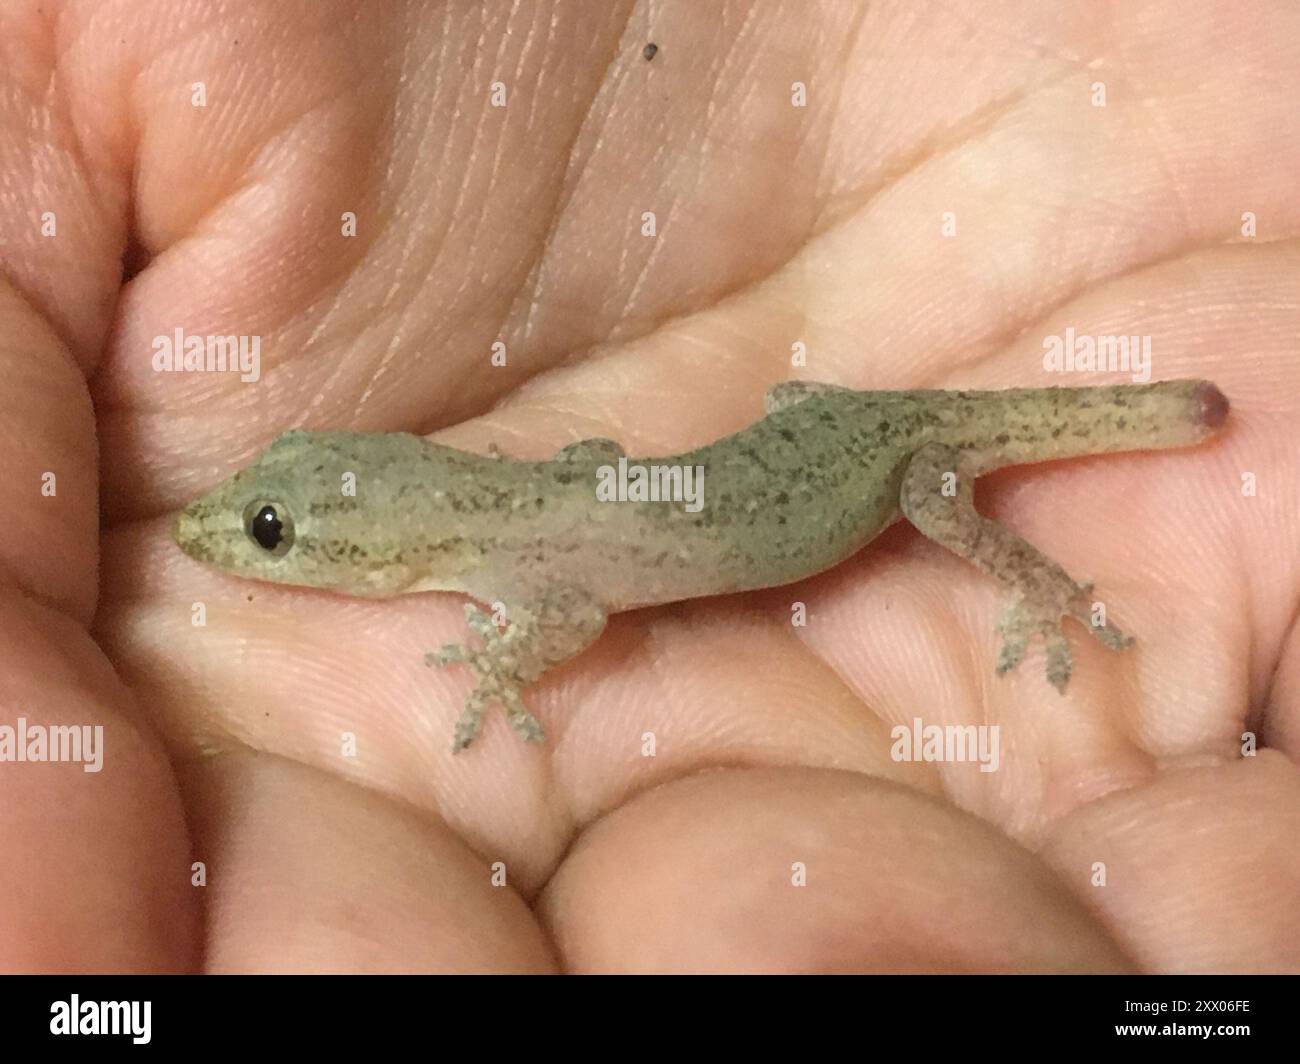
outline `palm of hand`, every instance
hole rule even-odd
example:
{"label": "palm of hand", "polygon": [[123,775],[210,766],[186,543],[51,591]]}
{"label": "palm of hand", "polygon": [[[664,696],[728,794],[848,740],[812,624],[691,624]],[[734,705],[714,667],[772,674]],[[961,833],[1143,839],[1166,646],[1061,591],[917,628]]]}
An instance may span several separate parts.
{"label": "palm of hand", "polygon": [[[141,55],[164,44],[126,33],[113,59],[90,62],[88,42],[61,55],[69,86],[46,128],[79,130],[81,153],[58,177],[63,238],[12,257],[8,336],[31,336],[13,379],[17,471],[63,469],[57,503],[32,495],[11,547],[10,700],[30,717],[105,723],[107,765],[99,778],[55,766],[12,774],[11,865],[46,907],[6,962],[19,968],[394,969],[1154,969],[1295,969],[1300,792],[1290,760],[1297,742],[1295,376],[1296,203],[1287,196],[1300,145],[1285,121],[1296,92],[1295,15],[1260,33],[1249,79],[1225,67],[1238,28],[1176,34],[1183,6],[1136,27],[1035,25],[1032,4],[997,27],[937,19],[904,49],[878,16],[818,27],[790,9],[758,9],[734,40],[694,24],[710,15],[683,4],[663,28],[558,26],[543,43],[492,25],[489,68],[506,72],[506,107],[491,107],[490,70],[469,73],[479,26],[373,20],[334,37],[287,25],[314,79],[297,84],[273,60],[272,35],[211,24],[208,107],[189,106],[190,71]],[[528,695],[551,735],[545,750],[517,742],[496,715],[474,748],[453,760],[446,743],[468,680],[422,666],[424,652],[461,637],[461,605],[452,595],[365,602],[241,582],[198,568],[167,542],[168,514],[291,425],[434,431],[459,446],[541,456],[578,437],[613,436],[637,454],[678,449],[749,423],[801,344],[809,376],[862,387],[986,387],[1079,382],[1042,379],[1041,338],[1065,330],[1153,335],[1157,377],[1212,376],[1235,402],[1228,436],[1197,452],[1098,459],[1001,475],[983,505],[1103,592],[1137,647],[1118,658],[1071,632],[1077,670],[1067,698],[1046,688],[1036,659],[995,679],[997,592],[988,581],[901,527],[837,570],[792,588],[617,617],[597,645]],[[181,324],[187,332],[261,335],[262,381],[152,372],[150,342]],[[892,761],[890,727],[916,719],[1001,726],[1001,769]],[[150,260],[110,307],[128,219]],[[1270,223],[1268,240],[1231,244],[1243,209]],[[113,71],[141,69],[132,106],[108,89]],[[96,570],[95,435],[107,526]],[[1240,760],[1243,731],[1274,749]],[[1216,85],[1215,107],[1180,84]],[[807,627],[788,624],[793,602],[808,604]],[[791,83],[808,85],[807,107],[791,106]],[[92,377],[98,423],[80,389]],[[103,913],[126,914],[105,937]]]}

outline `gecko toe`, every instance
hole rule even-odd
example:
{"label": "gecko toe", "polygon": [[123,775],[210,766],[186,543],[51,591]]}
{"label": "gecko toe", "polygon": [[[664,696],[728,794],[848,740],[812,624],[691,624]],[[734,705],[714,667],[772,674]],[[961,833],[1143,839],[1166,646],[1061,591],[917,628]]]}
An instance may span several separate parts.
{"label": "gecko toe", "polygon": [[509,710],[506,715],[510,726],[523,740],[531,742],[545,742],[545,732],[540,722],[532,714],[525,710]]}
{"label": "gecko toe", "polygon": [[1032,628],[1028,612],[1022,603],[1016,602],[1005,609],[996,626],[996,630],[1002,637],[996,668],[997,675],[1003,675],[1017,666],[1025,655]]}
{"label": "gecko toe", "polygon": [[1092,584],[1086,584],[1081,586],[1068,604],[1067,613],[1087,629],[1091,635],[1108,648],[1118,650],[1130,646],[1133,641],[1116,625],[1098,621],[1105,616],[1104,606],[1095,612],[1091,597]]}
{"label": "gecko toe", "polygon": [[500,638],[500,633],[491,615],[484,611],[473,603],[465,605],[465,617],[467,625],[470,629],[487,643]]}
{"label": "gecko toe", "polygon": [[427,666],[434,667],[443,667],[466,661],[469,653],[465,646],[458,644],[447,644],[437,650],[426,653],[424,660]]}
{"label": "gecko toe", "polygon": [[1049,682],[1059,693],[1064,693],[1072,673],[1073,664],[1071,650],[1067,639],[1056,623],[1044,626],[1043,630],[1046,652],[1046,675]]}
{"label": "gecko toe", "polygon": [[524,741],[537,742],[544,742],[545,735],[542,724],[526,709],[519,686],[507,685],[501,690],[498,696],[506,712],[508,724]]}
{"label": "gecko toe", "polygon": [[1023,639],[1009,637],[1005,637],[999,652],[996,668],[997,675],[1003,675],[1017,666],[1025,655],[1027,644]]}
{"label": "gecko toe", "polygon": [[477,725],[471,728],[462,727],[462,722],[458,722],[454,733],[451,747],[453,754],[461,751],[469,746],[477,734]]}
{"label": "gecko toe", "polygon": [[477,687],[466,699],[463,710],[455,725],[452,744],[453,753],[463,750],[475,739],[479,732],[483,715],[487,700]]}
{"label": "gecko toe", "polygon": [[1133,638],[1125,635],[1121,630],[1112,625],[1101,626],[1089,624],[1088,629],[1093,636],[1106,647],[1113,650],[1121,650],[1132,646],[1134,642]]}

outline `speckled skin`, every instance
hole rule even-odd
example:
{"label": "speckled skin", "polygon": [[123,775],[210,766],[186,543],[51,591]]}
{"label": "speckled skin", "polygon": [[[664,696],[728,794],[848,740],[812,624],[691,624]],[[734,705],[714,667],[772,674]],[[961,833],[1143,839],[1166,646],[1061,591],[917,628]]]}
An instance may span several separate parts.
{"label": "speckled skin", "polygon": [[[808,382],[787,382],[768,393],[768,414],[744,430],[684,454],[629,462],[703,468],[703,508],[692,514],[679,502],[610,502],[596,498],[597,467],[616,465],[621,452],[611,440],[581,441],[544,463],[473,455],[402,433],[289,432],[278,438],[258,460],[182,511],[175,538],[188,555],[251,578],[375,597],[428,590],[454,590],[505,607],[506,631],[474,606],[466,614],[484,647],[450,646],[429,659],[436,664],[467,662],[480,677],[452,741],[457,750],[475,737],[485,705],[499,700],[520,735],[539,740],[542,728],[523,706],[521,690],[551,666],[575,654],[598,636],[608,613],[640,606],[791,583],[833,566],[854,553],[901,515],[1011,588],[1016,601],[1000,627],[1004,640],[999,672],[1015,665],[1035,632],[1048,640],[1048,678],[1062,690],[1070,673],[1069,649],[1059,628],[1062,615],[1076,616],[1110,647],[1128,642],[1113,626],[1091,626],[1086,591],[1027,543],[979,516],[970,501],[973,477],[1000,466],[1087,454],[1191,445],[1211,434],[1226,418],[1227,401],[1209,381],[1175,381],[1149,385],[972,392],[861,392]],[[249,524],[269,512],[285,527],[259,541]],[[355,475],[355,497],[342,491],[348,473]]]}

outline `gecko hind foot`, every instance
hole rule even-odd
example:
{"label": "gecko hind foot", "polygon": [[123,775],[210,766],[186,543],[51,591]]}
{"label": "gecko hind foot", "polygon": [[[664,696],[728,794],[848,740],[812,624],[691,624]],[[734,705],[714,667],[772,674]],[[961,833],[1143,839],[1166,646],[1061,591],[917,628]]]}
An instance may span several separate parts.
{"label": "gecko hind foot", "polygon": [[1071,617],[1083,625],[1097,640],[1110,649],[1120,650],[1132,645],[1134,641],[1113,624],[1094,624],[1091,598],[1092,584],[1076,586],[1067,599],[1033,603],[1021,598],[1007,608],[997,626],[1002,642],[996,668],[997,675],[1002,675],[1016,667],[1024,657],[1030,639],[1036,634],[1042,634],[1045,646],[1045,671],[1049,683],[1063,694],[1073,671],[1073,658],[1068,641],[1062,629],[1063,617]]}
{"label": "gecko hind foot", "polygon": [[545,732],[540,722],[525,706],[518,688],[511,688],[500,693],[498,697],[505,709],[509,726],[523,739],[530,742],[544,742]]}
{"label": "gecko hind foot", "polygon": [[477,735],[480,729],[483,714],[488,700],[481,690],[477,688],[467,696],[463,710],[455,725],[452,744],[453,753],[458,752],[468,746]]}

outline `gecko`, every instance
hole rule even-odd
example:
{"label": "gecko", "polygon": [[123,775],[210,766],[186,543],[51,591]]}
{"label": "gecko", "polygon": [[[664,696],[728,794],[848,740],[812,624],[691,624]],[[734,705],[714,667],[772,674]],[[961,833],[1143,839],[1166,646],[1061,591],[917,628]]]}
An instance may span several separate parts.
{"label": "gecko", "polygon": [[[1105,646],[1119,650],[1133,642],[1092,607],[1091,585],[1077,583],[1053,559],[975,510],[972,487],[977,476],[1000,467],[1085,455],[1190,446],[1218,431],[1230,410],[1226,396],[1210,381],[972,391],[867,391],[793,379],[774,386],[765,397],[766,414],[744,429],[693,450],[658,458],[630,459],[616,442],[598,437],[571,443],[546,462],[465,452],[407,433],[292,430],[277,437],[257,459],[182,509],[173,538],[188,556],[242,577],[372,598],[439,590],[467,595],[466,621],[477,642],[447,645],[425,657],[430,666],[467,665],[477,678],[453,731],[452,750],[462,750],[477,736],[486,707],[497,703],[523,740],[542,741],[544,729],[522,700],[525,688],[596,641],[613,612],[790,584],[837,566],[899,518],[981,569],[1011,593],[999,623],[998,675],[1017,666],[1034,636],[1044,638],[1046,680],[1063,693],[1073,668],[1062,620],[1072,617]],[[475,603],[495,604],[496,617]],[[686,501],[687,481],[699,497]]]}

